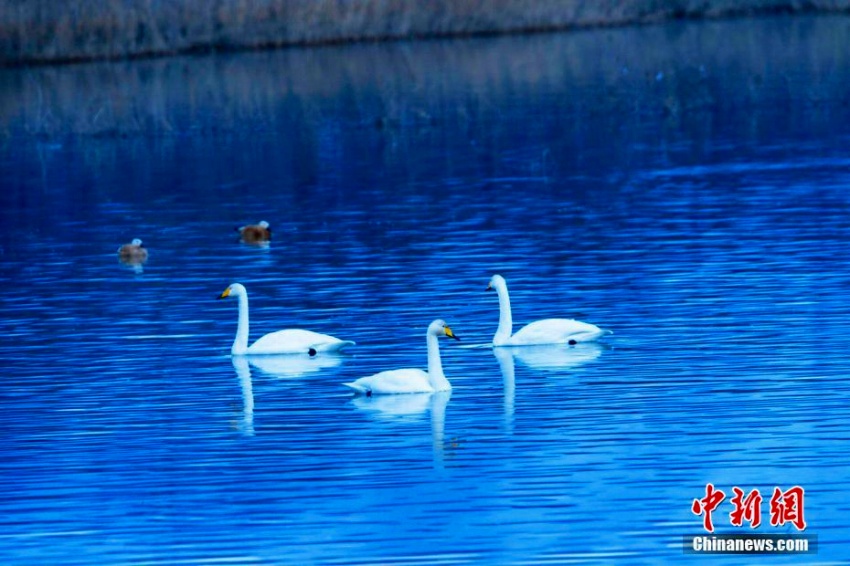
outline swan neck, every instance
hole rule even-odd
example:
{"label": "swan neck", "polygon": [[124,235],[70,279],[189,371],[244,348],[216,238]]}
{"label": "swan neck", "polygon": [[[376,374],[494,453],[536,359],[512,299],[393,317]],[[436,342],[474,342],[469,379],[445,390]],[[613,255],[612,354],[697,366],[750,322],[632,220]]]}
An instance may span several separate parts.
{"label": "swan neck", "polygon": [[249,312],[247,295],[243,294],[238,294],[238,323],[236,335],[231,352],[234,356],[246,353],[248,347],[249,325]]}
{"label": "swan neck", "polygon": [[494,337],[493,344],[498,345],[502,344],[510,339],[512,331],[512,317],[510,301],[508,291],[506,284],[501,284],[496,286],[499,302],[499,312],[500,312],[498,328]]}
{"label": "swan neck", "polygon": [[450,390],[451,386],[445,376],[443,372],[439,350],[438,337],[430,332],[426,336],[428,357],[428,367],[429,383],[435,391],[443,391]]}

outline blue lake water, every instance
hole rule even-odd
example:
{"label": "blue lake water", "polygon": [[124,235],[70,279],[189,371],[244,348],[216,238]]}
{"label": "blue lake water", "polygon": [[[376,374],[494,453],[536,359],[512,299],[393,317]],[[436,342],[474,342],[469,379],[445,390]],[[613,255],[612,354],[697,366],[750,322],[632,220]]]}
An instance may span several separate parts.
{"label": "blue lake water", "polygon": [[[848,18],[779,18],[514,37],[354,46],[0,71],[0,332],[2,457],[0,461],[0,562],[21,564],[520,564],[693,562],[682,550],[682,536],[704,532],[690,505],[711,482],[729,495],[713,516],[718,532],[751,532],[730,526],[732,486],[764,495],[762,534],[796,533],[794,526],[770,526],[768,501],[774,487],[804,487],[807,533],[819,536],[817,556],[758,558],[768,563],[836,563],[850,557],[850,357],[850,97]],[[499,318],[497,298],[484,290],[493,273],[504,274],[510,287],[515,327],[540,318],[574,317],[615,331],[597,344],[505,350],[467,347],[491,341]],[[269,331],[298,326],[358,342],[341,356],[230,358],[237,314],[236,301],[215,298],[237,280],[250,292],[251,341]],[[340,384],[386,369],[426,366],[425,329],[434,318],[444,318],[463,341],[440,341],[451,394],[356,398]],[[239,244],[234,227],[265,219],[273,226],[268,248]],[[140,267],[120,264],[115,249],[135,237],[143,238],[151,256]]]}

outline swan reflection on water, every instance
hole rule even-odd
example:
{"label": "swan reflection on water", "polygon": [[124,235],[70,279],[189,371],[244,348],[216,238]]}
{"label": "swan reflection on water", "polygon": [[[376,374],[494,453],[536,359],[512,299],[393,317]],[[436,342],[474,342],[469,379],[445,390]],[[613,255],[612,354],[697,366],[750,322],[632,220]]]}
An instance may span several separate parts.
{"label": "swan reflection on water", "polygon": [[515,369],[514,356],[511,349],[502,347],[497,347],[492,349],[499,364],[503,379],[503,390],[504,424],[506,432],[513,433],[514,406],[515,390]]}
{"label": "swan reflection on water", "polygon": [[322,354],[313,356],[297,354],[295,355],[234,356],[233,358],[244,358],[250,365],[271,376],[281,378],[297,378],[315,372],[339,366],[342,362],[342,358],[332,354]]}
{"label": "swan reflection on water", "polygon": [[493,347],[493,352],[499,364],[503,380],[504,425],[506,432],[511,433],[513,429],[515,394],[515,362],[519,361],[522,365],[534,370],[554,373],[563,370],[573,369],[596,359],[601,355],[603,348],[599,343],[579,343],[573,346],[553,345],[514,347]]}
{"label": "swan reflection on water", "polygon": [[258,369],[263,373],[273,377],[287,379],[301,377],[310,373],[337,366],[343,361],[340,357],[332,355],[307,356],[295,355],[288,355],[270,356],[231,356],[231,361],[240,383],[243,401],[242,420],[239,426],[240,430],[247,436],[254,436],[254,403],[251,366]]}
{"label": "swan reflection on water", "polygon": [[426,412],[430,413],[434,465],[442,467],[445,443],[444,431],[446,407],[451,397],[451,390],[440,392],[392,395],[364,396],[354,396],[350,402],[359,410],[365,412],[376,420],[402,422],[419,421]]}
{"label": "swan reflection on water", "polygon": [[581,343],[572,346],[554,345],[529,346],[514,348],[494,348],[494,351],[501,350],[506,350],[510,352],[515,360],[524,366],[536,370],[550,372],[558,372],[562,370],[574,369],[598,358],[602,353],[604,347],[598,343],[592,342],[588,343]]}
{"label": "swan reflection on water", "polygon": [[252,384],[252,378],[249,363],[243,356],[234,356],[230,358],[239,380],[242,393],[243,402],[242,421],[239,427],[242,432],[245,436],[254,436],[254,430],[253,422],[254,402]]}

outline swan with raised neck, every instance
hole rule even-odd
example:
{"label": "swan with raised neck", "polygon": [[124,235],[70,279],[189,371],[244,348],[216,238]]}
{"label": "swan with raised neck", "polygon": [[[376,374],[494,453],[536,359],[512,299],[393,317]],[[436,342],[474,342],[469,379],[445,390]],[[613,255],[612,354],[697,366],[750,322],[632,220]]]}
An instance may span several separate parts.
{"label": "swan with raised neck", "polygon": [[430,324],[426,333],[427,354],[428,368],[427,372],[420,369],[410,368],[384,371],[376,374],[358,379],[353,382],[343,384],[359,394],[371,395],[392,394],[423,393],[432,393],[440,391],[451,391],[451,385],[443,371],[439,349],[438,338],[443,336],[461,340],[454,333],[444,320],[438,319]]}
{"label": "swan with raised neck", "polygon": [[602,329],[595,325],[571,319],[542,319],[528,324],[515,333],[511,333],[513,324],[510,300],[506,280],[500,275],[496,274],[492,276],[487,288],[497,291],[499,303],[499,324],[493,339],[493,346],[517,346],[555,344],[575,344],[581,342],[593,341],[611,332]]}
{"label": "swan with raised neck", "polygon": [[249,310],[247,290],[241,283],[233,283],[217,298],[238,297],[238,319],[236,335],[231,350],[231,355],[307,354],[312,356],[322,352],[335,352],[354,345],[353,341],[339,339],[329,335],[301,329],[286,329],[264,335],[248,347],[249,331]]}

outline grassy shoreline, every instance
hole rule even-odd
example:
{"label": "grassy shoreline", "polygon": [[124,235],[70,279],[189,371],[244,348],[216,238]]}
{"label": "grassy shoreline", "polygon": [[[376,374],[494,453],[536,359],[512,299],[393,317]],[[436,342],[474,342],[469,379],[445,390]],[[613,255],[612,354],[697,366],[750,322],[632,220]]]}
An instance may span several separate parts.
{"label": "grassy shoreline", "polygon": [[850,12],[850,0],[465,0],[460,2],[451,0],[233,0],[78,0],[70,4],[47,0],[0,0],[0,66],[106,59],[118,59],[208,51],[261,49],[273,47],[398,39],[510,33],[625,25],[685,18],[714,18],[780,12]]}
{"label": "grassy shoreline", "polygon": [[96,62],[80,65],[46,65],[5,69],[0,74],[0,148],[10,150],[22,143],[35,143],[49,153],[51,144],[82,143],[113,149],[113,141],[167,148],[165,155],[198,138],[243,139],[248,146],[268,137],[295,138],[309,144],[330,143],[347,130],[379,130],[395,151],[404,151],[417,136],[434,136],[434,143],[472,138],[493,128],[513,134],[515,127],[499,128],[513,104],[537,104],[542,120],[534,127],[564,131],[565,143],[592,135],[608,136],[612,152],[634,152],[635,139],[619,132],[641,132],[647,121],[663,115],[670,132],[687,128],[691,137],[712,131],[716,114],[739,116],[740,127],[756,136],[767,136],[776,119],[770,110],[781,107],[788,129],[827,133],[833,124],[850,123],[850,95],[848,88],[850,17],[810,16],[729,20],[613,28],[586,33],[545,34],[472,40],[402,42],[308,49],[270,50],[212,57],[166,57],[127,62]]}

